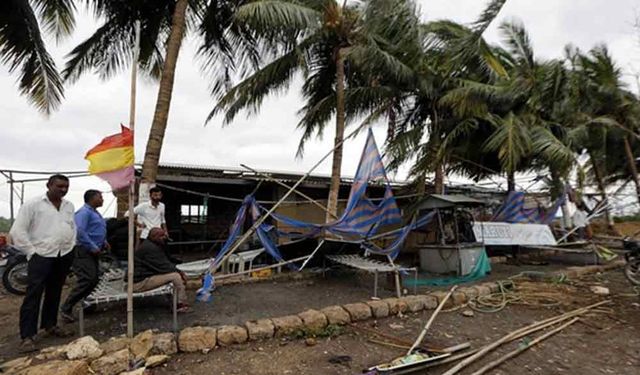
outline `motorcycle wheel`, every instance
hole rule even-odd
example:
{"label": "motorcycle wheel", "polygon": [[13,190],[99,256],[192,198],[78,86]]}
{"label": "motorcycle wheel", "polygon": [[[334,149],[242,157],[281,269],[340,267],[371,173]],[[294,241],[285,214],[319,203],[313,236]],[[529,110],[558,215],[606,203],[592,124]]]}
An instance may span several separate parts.
{"label": "motorcycle wheel", "polygon": [[640,257],[635,257],[628,260],[626,264],[624,269],[624,273],[626,277],[632,284],[636,285],[640,285]]}
{"label": "motorcycle wheel", "polygon": [[2,276],[2,281],[4,286],[7,291],[13,294],[18,295],[25,295],[28,281],[27,280],[27,270],[28,264],[25,258],[23,261],[14,262],[6,267],[4,272]]}

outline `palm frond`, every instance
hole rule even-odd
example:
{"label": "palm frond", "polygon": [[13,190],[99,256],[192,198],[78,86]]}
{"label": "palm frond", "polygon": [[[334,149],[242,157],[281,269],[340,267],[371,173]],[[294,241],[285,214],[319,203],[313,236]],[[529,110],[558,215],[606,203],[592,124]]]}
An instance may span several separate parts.
{"label": "palm frond", "polygon": [[103,79],[108,78],[122,71],[129,66],[133,55],[134,35],[134,24],[126,25],[121,24],[120,20],[114,19],[110,19],[103,25],[96,30],[94,34],[78,45],[67,55],[68,59],[65,68],[62,73],[63,77],[66,81],[73,82],[77,81],[81,75],[88,71],[95,71]]}
{"label": "palm frond", "polygon": [[242,109],[249,109],[255,113],[260,107],[264,98],[272,92],[282,91],[286,90],[295,72],[299,70],[304,64],[304,59],[300,49],[296,48],[268,64],[229,90],[220,98],[215,106],[208,116],[205,122],[209,122],[214,116],[223,111],[225,112],[225,116],[224,123],[229,124]]}
{"label": "palm frond", "polygon": [[527,68],[531,71],[534,69],[535,65],[533,49],[530,39],[526,30],[521,22],[517,21],[504,22],[500,27],[504,37],[504,42],[507,44],[509,51],[519,64],[520,65]]}
{"label": "palm frond", "polygon": [[561,141],[548,129],[544,127],[536,127],[531,130],[533,140],[531,148],[541,155],[548,165],[552,165],[559,169],[567,169],[576,162],[575,154],[571,148],[571,144],[566,144]]}
{"label": "palm frond", "polygon": [[76,8],[73,0],[33,0],[32,2],[36,11],[42,20],[44,29],[47,34],[52,34],[58,42],[63,38],[69,36],[75,27],[75,19],[74,15]]}
{"label": "palm frond", "polygon": [[405,64],[390,53],[376,46],[367,45],[363,46],[360,45],[350,48],[346,56],[347,59],[358,65],[365,70],[371,72],[383,73],[386,79],[394,81],[397,85],[407,84],[416,80],[417,78],[413,69]]}
{"label": "palm frond", "polygon": [[321,13],[315,9],[306,6],[300,3],[294,1],[274,0],[259,0],[240,6],[234,16],[236,21],[245,25],[258,34],[267,34],[271,33],[275,30],[285,31],[296,30],[312,30],[321,27]]}
{"label": "palm frond", "polygon": [[501,10],[505,4],[507,0],[492,0],[484,10],[479,17],[471,26],[475,33],[479,34],[483,34],[489,26],[498,15]]}
{"label": "palm frond", "polygon": [[519,169],[521,160],[528,156],[532,148],[530,135],[528,133],[528,127],[521,123],[521,119],[517,118],[513,113],[509,113],[505,118],[499,118],[495,116],[491,116],[487,118],[495,125],[495,130],[488,140],[486,140],[483,147],[485,151],[497,152],[503,168],[506,172],[515,172]]}
{"label": "palm frond", "polygon": [[28,0],[5,0],[0,3],[0,63],[8,65],[9,72],[19,71],[18,86],[21,94],[26,96],[31,103],[42,112],[48,115],[59,106],[63,95],[63,85],[57,71],[55,63],[46,48],[39,29],[38,21]]}

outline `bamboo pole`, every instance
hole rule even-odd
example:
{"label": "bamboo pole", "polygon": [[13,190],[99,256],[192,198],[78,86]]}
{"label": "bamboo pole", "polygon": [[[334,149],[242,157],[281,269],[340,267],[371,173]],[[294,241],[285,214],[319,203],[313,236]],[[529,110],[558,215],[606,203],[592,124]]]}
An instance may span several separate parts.
{"label": "bamboo pole", "polygon": [[[318,167],[338,148],[347,140],[358,133],[360,129],[364,124],[362,124],[339,142],[328,152],[314,165],[292,186],[289,189],[270,209],[255,222],[252,226],[240,239],[236,241],[234,245],[227,254],[223,257],[219,263],[220,264],[224,263],[256,230],[292,193],[314,170]],[[211,272],[215,272],[215,270],[211,270]]]}
{"label": "bamboo pole", "polygon": [[[268,180],[288,189],[292,187],[288,185],[271,177],[266,174],[260,172],[244,164],[239,164],[244,168]],[[327,208],[312,198],[296,189],[294,192],[295,193],[306,199],[311,203],[315,205],[321,209],[327,214],[331,215],[335,219],[337,219],[337,216],[329,211]]]}
{"label": "bamboo pole", "polygon": [[539,330],[543,329],[549,326],[585,313],[594,308],[611,302],[610,300],[606,300],[556,316],[530,325],[519,329],[508,334],[490,344],[487,345],[473,355],[462,361],[441,375],[453,375],[459,373],[459,371],[487,353],[505,343]]}
{"label": "bamboo pole", "polygon": [[306,265],[313,257],[316,253],[322,246],[325,242],[324,238],[323,241],[322,239],[314,250],[303,263],[298,271],[302,271]]}
{"label": "bamboo pole", "polygon": [[447,301],[453,293],[457,288],[457,285],[454,285],[439,304],[436,309],[432,314],[430,318],[427,322],[422,331],[416,340],[406,354],[408,357],[422,341],[424,338],[428,330],[432,324],[436,317],[442,309]]}
{"label": "bamboo pole", "polygon": [[525,345],[519,347],[494,361],[491,362],[472,374],[473,375],[481,375],[505,362],[505,361],[514,357],[542,341],[558,333],[565,328],[575,323],[581,319],[579,318],[574,318],[568,322],[538,337],[533,340]]}
{"label": "bamboo pole", "polygon": [[[134,333],[133,320],[133,287],[135,230],[133,208],[134,204],[135,186],[135,179],[130,184],[128,195],[128,207],[129,211],[128,226],[128,254],[127,277],[127,337],[132,338]],[[135,131],[134,133],[135,121],[136,91],[137,75],[137,68],[140,44],[140,22],[136,20],[135,27],[135,38],[134,53],[131,74],[130,110],[129,125],[133,138],[133,147],[135,150]]]}

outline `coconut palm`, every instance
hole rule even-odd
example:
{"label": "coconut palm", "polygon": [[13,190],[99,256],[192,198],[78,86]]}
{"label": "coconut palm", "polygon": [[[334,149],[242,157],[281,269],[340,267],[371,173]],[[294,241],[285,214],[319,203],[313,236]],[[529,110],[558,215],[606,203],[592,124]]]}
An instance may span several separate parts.
{"label": "coconut palm", "polygon": [[[463,120],[454,117],[449,106],[441,105],[440,100],[448,91],[456,87],[459,80],[463,78],[487,81],[506,73],[488,45],[481,36],[500,11],[506,1],[492,1],[476,22],[468,26],[461,25],[450,21],[436,21],[420,26],[418,46],[419,50],[417,58],[412,54],[407,55],[413,57],[405,63],[415,71],[416,79],[406,83],[390,79],[380,79],[375,88],[383,95],[371,96],[374,100],[361,104],[364,108],[368,107],[373,117],[386,117],[388,124],[387,154],[390,168],[395,169],[404,163],[415,159],[409,174],[416,178],[418,193],[424,193],[425,179],[428,172],[435,172],[435,192],[443,193],[444,172],[443,167],[446,157],[438,153],[444,135],[454,124]],[[360,93],[354,90],[353,96],[360,98]],[[406,54],[399,54],[400,59],[405,58]]]}
{"label": "coconut palm", "polygon": [[412,1],[398,0],[371,0],[353,4],[340,4],[334,0],[266,0],[251,2],[240,7],[235,17],[237,21],[255,32],[261,45],[277,41],[266,50],[271,52],[271,58],[259,69],[222,94],[208,118],[225,111],[225,122],[229,124],[242,109],[250,109],[256,113],[266,95],[284,91],[300,72],[304,78],[302,94],[306,102],[299,112],[302,117],[297,127],[304,131],[297,154],[302,155],[305,142],[315,135],[321,135],[332,116],[336,117],[334,147],[327,219],[336,214],[341,170],[345,126],[353,118],[345,108],[345,91],[352,87],[361,87],[366,78],[364,71],[380,70],[395,80],[410,81],[414,73],[390,52],[396,47],[386,36],[393,35],[400,36],[412,25],[404,17],[408,15],[415,17],[415,6]]}
{"label": "coconut palm", "polygon": [[151,77],[159,80],[157,100],[143,164],[142,179],[151,184],[155,180],[170,107],[177,61],[185,34],[194,33],[200,37],[199,55],[205,62],[203,68],[212,79],[214,87],[219,87],[226,77],[236,70],[255,63],[258,59],[258,51],[252,48],[251,36],[243,31],[242,27],[233,23],[232,16],[236,8],[243,1],[215,0],[157,0],[149,1],[111,0],[87,0],[97,19],[103,21],[102,25],[88,38],[71,51],[63,75],[65,80],[74,81],[88,71],[94,71],[102,78],[108,78],[120,72],[130,65],[133,53],[136,20],[141,23],[141,34],[139,62],[142,71]]}
{"label": "coconut palm", "polygon": [[567,48],[568,59],[572,65],[571,87],[573,99],[571,108],[574,118],[572,134],[576,140],[576,151],[580,152],[586,150],[590,158],[590,167],[587,171],[597,185],[603,200],[607,200],[606,187],[619,180],[633,179],[640,197],[640,182],[638,181],[635,158],[638,150],[638,131],[640,127],[640,106],[636,97],[625,88],[621,70],[616,66],[605,45],[593,47],[587,54],[571,47]]}
{"label": "coconut palm", "polygon": [[[468,138],[485,140],[479,152],[491,155],[499,160],[500,170],[507,174],[508,191],[515,190],[515,173],[557,165],[563,165],[565,170],[573,163],[575,156],[571,149],[561,141],[562,127],[553,116],[554,101],[562,95],[561,86],[563,74],[562,64],[557,61],[539,61],[535,59],[532,47],[524,26],[517,22],[503,23],[500,28],[505,40],[506,48],[498,52],[499,57],[509,74],[491,83],[486,83],[466,80],[461,82],[460,87],[451,91],[442,99],[443,103],[453,107],[458,116],[473,116],[476,121],[485,125],[471,132],[451,131],[455,135],[461,133]],[[478,148],[467,150],[473,153],[467,159],[478,153]],[[453,140],[446,139],[445,143],[455,143],[455,136]]]}
{"label": "coconut palm", "polygon": [[42,25],[45,32],[53,36],[57,41],[71,34],[75,24],[74,17],[75,6],[72,0],[2,0],[0,4],[0,62],[7,65],[10,73],[19,71],[18,86],[21,94],[27,96],[28,100],[39,110],[48,115],[59,106],[63,96],[63,85],[53,59],[47,50],[40,26]]}

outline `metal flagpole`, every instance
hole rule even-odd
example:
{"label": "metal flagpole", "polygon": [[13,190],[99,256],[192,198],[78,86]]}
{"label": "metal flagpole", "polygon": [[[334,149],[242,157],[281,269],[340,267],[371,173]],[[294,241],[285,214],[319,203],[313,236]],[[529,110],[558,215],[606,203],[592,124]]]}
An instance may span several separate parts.
{"label": "metal flagpole", "polygon": [[[134,238],[135,234],[134,217],[133,209],[134,205],[135,185],[135,177],[130,186],[128,196],[128,209],[129,213],[128,222],[128,249],[127,284],[127,337],[132,338],[134,333],[133,320],[133,281],[134,259]],[[134,133],[135,119],[136,91],[137,75],[137,68],[139,52],[140,38],[140,22],[136,20],[135,27],[135,41],[132,64],[131,79],[130,116],[129,121],[129,125],[133,138],[133,147],[135,151],[135,131]]]}
{"label": "metal flagpole", "polygon": [[14,219],[14,185],[13,172],[9,172],[9,177],[10,203],[10,222],[13,223]]}

